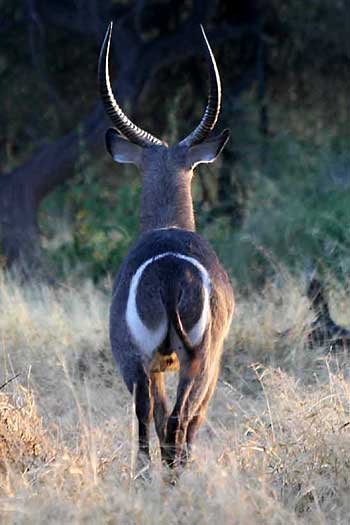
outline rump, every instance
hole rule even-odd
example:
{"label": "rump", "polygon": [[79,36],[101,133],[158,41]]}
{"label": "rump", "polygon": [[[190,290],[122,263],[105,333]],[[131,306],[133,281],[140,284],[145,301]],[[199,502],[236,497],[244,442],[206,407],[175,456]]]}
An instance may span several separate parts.
{"label": "rump", "polygon": [[126,311],[126,321],[130,332],[141,352],[151,357],[155,351],[162,347],[167,353],[171,350],[163,347],[170,341],[170,329],[174,327],[185,346],[195,346],[200,344],[210,319],[210,279],[207,271],[198,260],[179,253],[167,252],[147,260],[138,268],[131,280]]}

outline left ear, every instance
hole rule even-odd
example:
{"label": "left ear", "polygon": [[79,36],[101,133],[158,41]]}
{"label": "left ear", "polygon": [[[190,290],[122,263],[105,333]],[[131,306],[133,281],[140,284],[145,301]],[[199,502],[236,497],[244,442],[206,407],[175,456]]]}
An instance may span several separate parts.
{"label": "left ear", "polygon": [[209,163],[214,162],[223,149],[229,139],[230,135],[230,131],[226,128],[220,135],[210,138],[197,145],[192,146],[189,148],[188,157],[189,163],[193,170],[199,163]]}
{"label": "left ear", "polygon": [[112,157],[116,162],[123,163],[131,163],[139,166],[141,162],[142,156],[142,147],[129,141],[121,136],[117,130],[113,128],[109,128],[106,133],[105,139],[106,141],[106,147]]}

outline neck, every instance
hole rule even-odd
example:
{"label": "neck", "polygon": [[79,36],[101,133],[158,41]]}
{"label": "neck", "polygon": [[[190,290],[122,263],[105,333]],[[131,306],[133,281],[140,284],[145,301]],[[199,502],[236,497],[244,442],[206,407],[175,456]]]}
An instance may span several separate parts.
{"label": "neck", "polygon": [[144,232],[154,229],[176,227],[193,231],[195,230],[195,224],[191,191],[191,177],[186,172],[175,177],[170,176],[166,173],[161,177],[157,174],[153,177],[151,174],[146,176],[144,182],[141,199],[141,231]]}

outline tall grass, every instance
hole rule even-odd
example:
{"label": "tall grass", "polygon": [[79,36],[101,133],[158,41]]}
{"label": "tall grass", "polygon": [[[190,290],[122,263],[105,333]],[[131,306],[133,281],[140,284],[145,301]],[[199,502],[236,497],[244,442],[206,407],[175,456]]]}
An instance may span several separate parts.
{"label": "tall grass", "polygon": [[[305,334],[311,317],[302,282],[286,276],[282,284],[270,283],[260,295],[237,297],[237,311],[223,361],[222,374],[205,423],[199,433],[193,461],[176,477],[160,464],[156,436],[152,436],[152,464],[133,464],[136,444],[132,400],[121,381],[110,355],[107,338],[108,295],[87,282],[74,289],[68,285],[54,291],[43,286],[25,288],[5,278],[0,279],[0,303],[1,385],[19,373],[18,377],[0,389],[0,523],[150,523],[210,523],[217,521],[230,524],[347,523],[349,514],[350,462],[350,389],[347,358],[325,358],[322,348],[311,352],[305,345]],[[345,295],[333,315],[350,310]],[[287,339],[281,339],[276,333],[291,325],[295,327]],[[176,378],[170,377],[170,390]]]}

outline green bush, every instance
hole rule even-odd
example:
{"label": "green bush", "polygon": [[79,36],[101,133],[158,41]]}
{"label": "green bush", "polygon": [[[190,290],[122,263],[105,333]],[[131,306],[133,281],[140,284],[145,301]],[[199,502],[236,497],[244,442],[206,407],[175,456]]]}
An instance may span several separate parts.
{"label": "green bush", "polygon": [[[119,266],[138,230],[139,203],[140,186],[137,177],[129,178],[133,182],[129,184],[124,183],[116,187],[109,178],[101,180],[94,168],[78,176],[68,184],[52,195],[46,202],[42,212],[45,216],[46,254],[53,262],[61,275],[72,273],[79,276],[90,276],[96,281],[102,276],[108,273],[114,274]],[[65,223],[62,225],[62,210],[61,205],[65,210],[63,214]],[[60,223],[56,221],[54,216],[58,216]],[[62,235],[62,231],[67,233]]]}
{"label": "green bush", "polygon": [[203,228],[203,233],[211,240],[225,264],[239,281],[245,284],[257,284],[276,272],[280,263],[297,272],[303,271],[312,264],[321,270],[333,273],[342,279],[350,273],[350,169],[350,156],[347,151],[345,136],[342,140],[325,138],[321,148],[290,135],[278,134],[270,143],[267,163],[259,168],[259,173],[254,182],[254,190],[250,192],[244,223],[241,229],[233,231],[228,217],[221,217]]}

